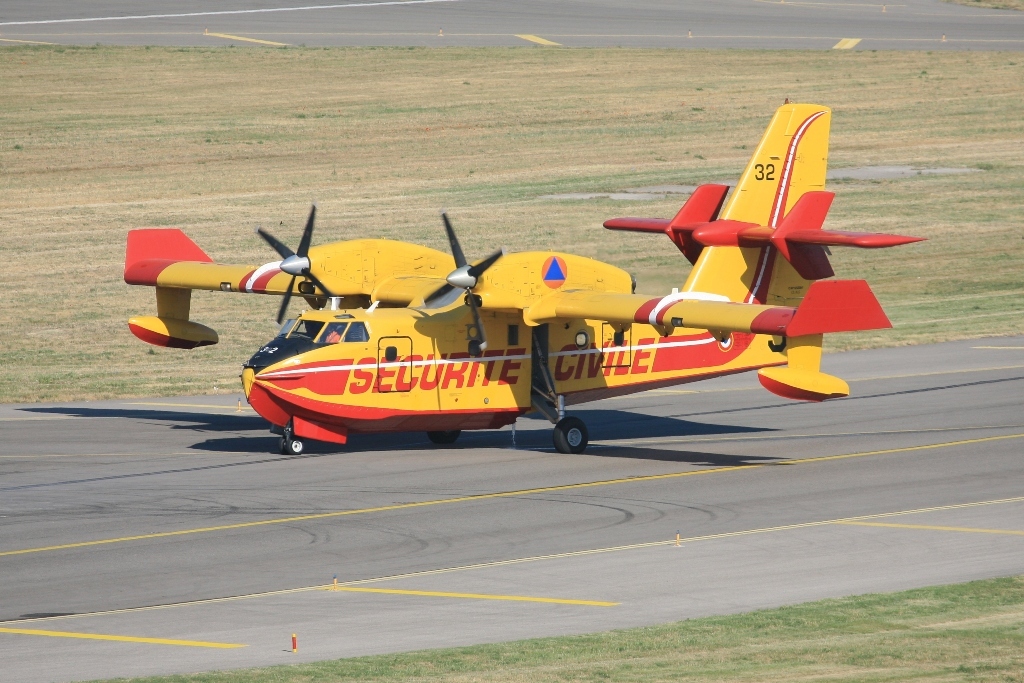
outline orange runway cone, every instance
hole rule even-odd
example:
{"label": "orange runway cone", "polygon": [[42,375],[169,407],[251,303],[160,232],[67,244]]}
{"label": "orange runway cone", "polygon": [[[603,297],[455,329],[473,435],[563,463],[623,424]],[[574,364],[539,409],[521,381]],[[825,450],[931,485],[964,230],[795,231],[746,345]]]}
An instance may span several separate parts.
{"label": "orange runway cone", "polygon": [[297,635],[293,633],[292,636],[292,651],[293,653],[297,653]]}

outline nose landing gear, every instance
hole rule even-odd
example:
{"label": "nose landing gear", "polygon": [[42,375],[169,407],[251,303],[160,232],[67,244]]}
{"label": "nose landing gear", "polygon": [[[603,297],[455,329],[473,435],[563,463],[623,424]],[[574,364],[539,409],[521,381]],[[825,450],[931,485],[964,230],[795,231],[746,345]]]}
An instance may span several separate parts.
{"label": "nose landing gear", "polygon": [[282,455],[299,455],[303,452],[304,446],[302,441],[295,437],[293,430],[289,424],[283,431],[279,446]]}

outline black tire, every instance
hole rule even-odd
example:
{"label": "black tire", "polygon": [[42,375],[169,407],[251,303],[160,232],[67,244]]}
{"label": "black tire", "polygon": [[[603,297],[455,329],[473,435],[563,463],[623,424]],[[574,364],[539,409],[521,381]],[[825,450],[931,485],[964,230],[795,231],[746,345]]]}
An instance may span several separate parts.
{"label": "black tire", "polygon": [[279,440],[279,450],[280,454],[284,455],[288,455],[289,453],[287,440],[282,436]]}
{"label": "black tire", "polygon": [[439,445],[449,445],[455,443],[461,434],[461,430],[452,430],[448,431],[431,431],[427,432],[428,439],[433,443]]}
{"label": "black tire", "polygon": [[565,417],[556,424],[553,430],[553,443],[557,452],[565,454],[578,454],[584,452],[588,444],[588,433],[585,423],[577,417]]}
{"label": "black tire", "polygon": [[280,441],[280,450],[283,455],[290,455],[295,456],[299,455],[303,452],[304,448],[303,442],[295,437],[291,430],[287,430]]}

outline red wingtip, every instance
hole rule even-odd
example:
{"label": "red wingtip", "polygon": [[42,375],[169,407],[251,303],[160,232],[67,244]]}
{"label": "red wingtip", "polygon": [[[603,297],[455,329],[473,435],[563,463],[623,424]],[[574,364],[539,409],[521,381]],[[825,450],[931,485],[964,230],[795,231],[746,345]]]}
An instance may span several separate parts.
{"label": "red wingtip", "polygon": [[891,323],[865,280],[832,280],[813,282],[786,329],[787,336],[795,337],[804,335],[892,328]]}
{"label": "red wingtip", "polygon": [[124,279],[130,284],[156,285],[156,279],[160,272],[169,265],[177,261],[213,262],[212,258],[180,230],[173,229],[138,229],[129,231],[127,238]]}

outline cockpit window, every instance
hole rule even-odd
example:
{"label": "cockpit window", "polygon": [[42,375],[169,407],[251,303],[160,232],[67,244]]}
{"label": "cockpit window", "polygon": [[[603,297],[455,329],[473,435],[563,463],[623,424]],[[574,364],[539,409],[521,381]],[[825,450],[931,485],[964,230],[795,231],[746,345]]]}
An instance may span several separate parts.
{"label": "cockpit window", "polygon": [[369,333],[364,323],[360,322],[354,322],[350,324],[343,341],[348,342],[367,342],[370,338]]}
{"label": "cockpit window", "polygon": [[348,324],[343,322],[336,322],[332,323],[327,323],[319,343],[332,344],[341,342],[344,336],[345,330]]}
{"label": "cockpit window", "polygon": [[295,319],[287,319],[281,327],[276,337],[286,337],[291,330],[295,323]]}
{"label": "cockpit window", "polygon": [[325,324],[321,321],[309,320],[300,320],[291,331],[288,338],[298,338],[302,337],[311,340],[315,339]]}

